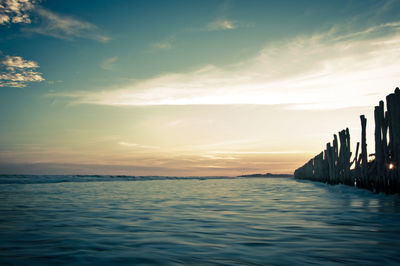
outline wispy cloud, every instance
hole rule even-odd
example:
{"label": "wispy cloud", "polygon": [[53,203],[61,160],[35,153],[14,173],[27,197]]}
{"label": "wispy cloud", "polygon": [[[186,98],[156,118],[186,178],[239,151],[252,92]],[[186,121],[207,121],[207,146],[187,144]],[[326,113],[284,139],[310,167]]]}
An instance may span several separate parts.
{"label": "wispy cloud", "polygon": [[73,17],[59,14],[53,12],[47,9],[38,6],[35,10],[41,19],[41,23],[39,26],[27,28],[24,30],[65,40],[73,40],[77,38],[85,39],[89,39],[101,42],[108,42],[112,38],[101,32],[101,31],[97,26],[89,22],[83,21]]}
{"label": "wispy cloud", "polygon": [[215,19],[217,20],[210,22],[211,23],[207,24],[206,29],[209,31],[228,30],[232,30],[237,28],[237,22],[231,20],[225,19]]}
{"label": "wispy cloud", "polygon": [[167,41],[156,42],[151,45],[153,49],[166,50],[170,49],[172,48],[172,44],[171,41],[167,40]]}
{"label": "wispy cloud", "polygon": [[169,50],[173,48],[173,44],[175,37],[175,35],[171,36],[169,36],[169,37],[163,40],[156,42],[150,44],[150,47],[149,52],[153,52],[163,50]]}
{"label": "wispy cloud", "polygon": [[232,5],[232,1],[225,0],[220,3],[216,10],[217,16],[217,18],[206,25],[205,30],[210,31],[233,30],[237,28],[238,28],[239,24],[237,21],[232,21],[234,20],[227,19],[227,14]]}
{"label": "wispy cloud", "polygon": [[0,2],[0,24],[21,23],[31,23],[30,14],[29,14],[34,8],[37,1],[33,0],[5,0]]}
{"label": "wispy cloud", "polygon": [[26,87],[28,82],[36,82],[45,81],[41,73],[34,70],[40,66],[34,61],[26,60],[19,56],[5,56],[0,62],[0,87]]}
{"label": "wispy cloud", "polygon": [[147,145],[143,145],[135,143],[126,142],[122,141],[121,141],[117,143],[121,146],[133,148],[148,149],[156,149],[159,147]]}
{"label": "wispy cloud", "polygon": [[117,62],[118,58],[118,56],[112,56],[114,57],[107,58],[101,62],[100,67],[105,70],[113,70],[115,67],[115,63]]}
{"label": "wispy cloud", "polygon": [[366,106],[373,105],[379,97],[383,97],[397,85],[400,69],[398,65],[400,58],[400,22],[392,22],[350,33],[334,26],[330,31],[317,34],[299,36],[290,40],[273,43],[264,47],[257,56],[234,65],[222,68],[210,65],[202,67],[193,72],[164,74],[150,79],[129,84],[119,89],[90,92],[83,91],[58,95],[73,98],[74,103],[110,105],[180,105],[203,104],[288,104],[295,108],[307,109],[318,108],[327,109],[354,106]]}
{"label": "wispy cloud", "polygon": [[303,154],[307,152],[305,151],[215,151],[211,153],[218,154],[243,154],[247,155],[256,154]]}
{"label": "wispy cloud", "polygon": [[[174,34],[160,41],[154,42],[150,44],[149,52],[163,51],[172,49],[174,46],[174,42],[177,37],[182,34],[190,33],[205,32],[219,31],[228,30],[233,30],[243,25],[235,21],[222,18],[217,18],[217,19],[207,24],[207,25],[196,28],[190,28]],[[250,24],[245,27],[251,26]]]}

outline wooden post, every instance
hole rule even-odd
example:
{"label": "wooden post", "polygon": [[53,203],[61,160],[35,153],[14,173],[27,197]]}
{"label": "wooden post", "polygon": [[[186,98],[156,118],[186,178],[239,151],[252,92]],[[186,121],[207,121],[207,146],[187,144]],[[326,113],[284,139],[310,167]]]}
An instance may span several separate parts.
{"label": "wooden post", "polygon": [[333,161],[334,177],[333,184],[338,184],[338,179],[339,175],[337,166],[338,162],[338,143],[337,136],[338,135],[334,134],[333,147]]}
{"label": "wooden post", "polygon": [[367,152],[366,135],[366,126],[367,120],[364,115],[360,115],[362,131],[361,142],[361,156],[362,160],[361,169],[361,175],[362,179],[361,182],[363,187],[369,187],[368,172],[368,156]]}
{"label": "wooden post", "polygon": [[328,160],[327,156],[328,158],[327,151],[328,153],[327,149],[324,150],[323,161],[323,178],[324,176],[323,182],[328,183],[329,183],[329,165]]}
{"label": "wooden post", "polygon": [[333,150],[331,143],[327,143],[326,146],[326,156],[328,164],[329,174],[328,182],[329,184],[333,184],[333,181],[335,177],[334,167]]}
{"label": "wooden post", "polygon": [[394,145],[393,150],[394,148],[393,154],[394,152],[394,166],[396,182],[395,192],[400,192],[400,89],[396,87],[395,91],[394,106],[393,110],[392,123],[393,131]]}
{"label": "wooden post", "polygon": [[355,168],[359,167],[358,160],[358,155],[360,143],[361,142],[357,142],[356,149],[355,157],[354,158]]}
{"label": "wooden post", "polygon": [[382,138],[382,128],[384,124],[384,111],[380,102],[380,105],[375,107],[374,111],[375,125],[375,156],[376,170],[376,174],[372,176],[374,176],[374,183],[377,189],[378,189],[382,186],[382,182],[384,174],[385,165],[384,160],[384,156]]}
{"label": "wooden post", "polygon": [[346,180],[348,185],[353,185],[354,183],[354,181],[352,177],[351,176],[350,167],[351,169],[351,158],[352,154],[351,150],[351,146],[349,129],[347,127],[346,130],[346,153],[345,168],[345,172]]}
{"label": "wooden post", "polygon": [[393,126],[392,122],[393,110],[393,102],[394,94],[390,94],[386,96],[387,109],[386,116],[389,134],[389,142],[388,147],[389,151],[389,156],[392,157],[393,147]]}
{"label": "wooden post", "polygon": [[[382,180],[383,186],[385,189],[388,185],[388,169],[389,157],[389,153],[387,137],[388,127],[387,116],[387,112],[385,112],[384,115],[382,122],[382,141],[383,161],[383,166],[384,164],[383,173],[383,178]],[[383,101],[380,101],[380,107],[383,112],[384,110],[384,105]]]}
{"label": "wooden post", "polygon": [[314,160],[315,166],[315,175],[318,181],[323,182],[324,177],[323,172],[323,152],[322,152],[316,156]]}
{"label": "wooden post", "polygon": [[400,191],[400,161],[400,127],[400,91],[397,87],[394,94],[390,94],[386,97],[387,101],[387,117],[389,129],[389,139],[390,137],[389,145],[389,150],[390,162],[393,164],[394,168],[393,170],[388,170],[388,174],[391,190],[391,192]]}
{"label": "wooden post", "polygon": [[355,185],[359,186],[360,184],[360,172],[359,155],[358,156],[359,150],[360,142],[357,142],[356,149],[356,151],[353,162],[355,164],[354,169],[352,172],[352,175],[353,185]]}
{"label": "wooden post", "polygon": [[337,166],[339,174],[339,183],[345,184],[345,166],[346,148],[346,141],[345,130],[343,130],[339,132],[339,134],[340,148],[338,160],[338,164]]}

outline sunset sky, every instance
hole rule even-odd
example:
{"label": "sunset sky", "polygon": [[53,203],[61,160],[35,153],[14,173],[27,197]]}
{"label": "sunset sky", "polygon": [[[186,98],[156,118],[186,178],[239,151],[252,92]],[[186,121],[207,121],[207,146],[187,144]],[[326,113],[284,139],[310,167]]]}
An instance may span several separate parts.
{"label": "sunset sky", "polygon": [[113,1],[63,0],[0,0],[0,174],[104,174],[190,176],[207,175],[235,175],[249,173],[291,173],[324,148],[338,131],[350,127],[353,149],[360,136],[359,114],[366,114],[368,121],[368,150],[373,154],[373,107],[400,84],[400,1],[311,1],[227,1],[209,0],[189,1],[117,0]]}

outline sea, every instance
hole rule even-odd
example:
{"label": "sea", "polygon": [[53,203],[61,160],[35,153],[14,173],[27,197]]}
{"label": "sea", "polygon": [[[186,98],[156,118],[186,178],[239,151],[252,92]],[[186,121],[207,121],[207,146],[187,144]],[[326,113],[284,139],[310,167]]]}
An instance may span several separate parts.
{"label": "sea", "polygon": [[288,178],[173,177],[85,176],[0,176],[0,265],[400,265],[400,195],[375,194],[369,191],[341,185],[331,185]]}

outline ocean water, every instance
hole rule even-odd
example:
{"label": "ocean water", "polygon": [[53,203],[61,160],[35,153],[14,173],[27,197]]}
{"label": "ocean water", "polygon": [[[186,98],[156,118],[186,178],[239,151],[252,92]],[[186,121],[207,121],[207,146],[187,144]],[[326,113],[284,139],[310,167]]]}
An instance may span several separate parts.
{"label": "ocean water", "polygon": [[400,265],[400,197],[395,195],[389,196],[344,186],[333,186],[288,178],[184,178],[85,176],[0,176],[0,265],[106,265],[287,265]]}

